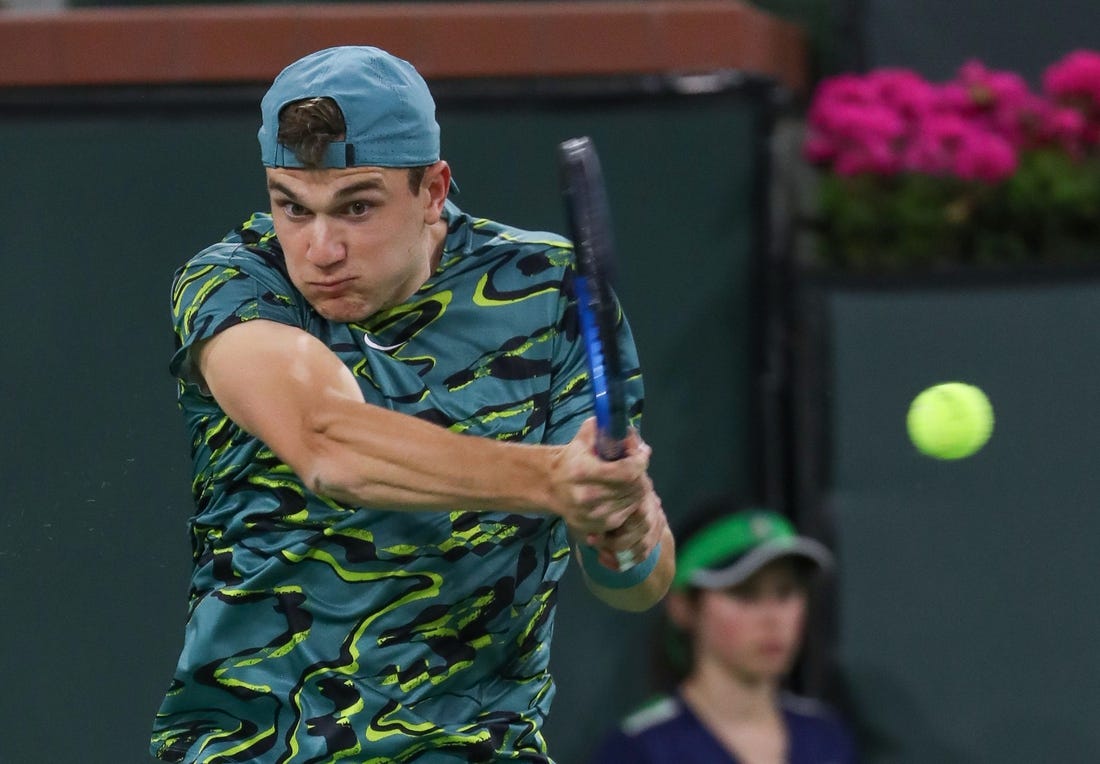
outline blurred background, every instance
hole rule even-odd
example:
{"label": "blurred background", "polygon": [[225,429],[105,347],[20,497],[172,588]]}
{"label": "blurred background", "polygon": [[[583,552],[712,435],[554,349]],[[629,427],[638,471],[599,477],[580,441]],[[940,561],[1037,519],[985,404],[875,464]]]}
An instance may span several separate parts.
{"label": "blurred background", "polygon": [[[0,1],[0,256],[3,260],[0,359],[12,373],[0,418],[6,497],[0,519],[0,698],[2,762],[82,761],[91,764],[147,761],[147,734],[182,643],[190,556],[188,450],[170,374],[169,282],[177,265],[267,203],[255,141],[259,98],[279,68],[313,49],[347,43],[380,45],[418,65],[437,95],[444,151],[463,190],[456,201],[466,211],[529,228],[563,230],[553,150],[565,138],[590,134],[602,153],[622,264],[619,292],[633,324],[647,378],[645,436],[654,448],[653,473],[674,526],[703,498],[725,490],[785,512],[838,552],[839,573],[824,590],[794,688],[836,703],[854,722],[868,763],[1095,762],[1100,751],[1100,664],[1091,651],[1100,634],[1100,609],[1090,581],[1097,562],[1100,402],[1100,177],[1090,125],[1100,111],[1100,73],[1073,52],[1100,50],[1100,6],[1093,0],[924,0],[697,0],[592,2],[179,4]],[[889,92],[861,90],[876,73],[906,70],[906,102],[951,83],[963,87],[967,110],[991,123],[1014,94],[1029,118],[1040,113],[1039,98],[1074,102],[1082,118],[1011,144],[996,178],[941,175],[908,196],[905,167],[842,166],[838,146],[806,148],[812,137],[838,139],[822,98],[831,82],[859,84],[848,105],[893,103]],[[607,729],[650,694],[656,612],[631,616],[600,607],[571,572],[562,586],[554,653],[558,694],[548,729],[552,754],[563,764],[581,763]],[[998,416],[991,443],[970,459],[940,463],[918,454],[905,436],[905,408],[923,387],[955,378],[985,388]]]}

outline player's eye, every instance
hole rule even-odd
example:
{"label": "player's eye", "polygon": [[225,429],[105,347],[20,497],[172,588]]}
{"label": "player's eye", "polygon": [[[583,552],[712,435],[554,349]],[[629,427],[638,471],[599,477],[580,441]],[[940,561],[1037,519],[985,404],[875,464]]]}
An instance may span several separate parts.
{"label": "player's eye", "polygon": [[349,214],[353,216],[358,217],[365,215],[370,211],[371,205],[363,200],[358,200],[350,203],[347,209]]}
{"label": "player's eye", "polygon": [[302,205],[292,202],[286,202],[281,205],[284,214],[289,218],[300,218],[304,217],[308,214],[308,210]]}

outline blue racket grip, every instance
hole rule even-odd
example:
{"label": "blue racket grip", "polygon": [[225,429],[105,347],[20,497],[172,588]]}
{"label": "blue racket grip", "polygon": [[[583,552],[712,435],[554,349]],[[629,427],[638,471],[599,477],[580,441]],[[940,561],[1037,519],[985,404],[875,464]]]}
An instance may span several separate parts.
{"label": "blue racket grip", "polygon": [[611,399],[612,391],[607,372],[599,330],[594,316],[588,305],[588,283],[584,276],[578,275],[575,282],[578,305],[578,311],[593,397],[594,412],[597,422],[596,452],[601,458],[608,461],[618,460],[626,454],[626,446],[624,441],[611,433],[614,428],[613,417],[615,407]]}

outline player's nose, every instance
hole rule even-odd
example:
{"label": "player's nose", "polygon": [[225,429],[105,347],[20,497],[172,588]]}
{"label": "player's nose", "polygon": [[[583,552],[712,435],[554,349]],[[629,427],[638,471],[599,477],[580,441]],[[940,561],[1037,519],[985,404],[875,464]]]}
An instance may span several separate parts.
{"label": "player's nose", "polygon": [[307,257],[312,264],[320,268],[328,268],[341,262],[346,258],[347,248],[340,227],[333,222],[318,216],[311,228]]}

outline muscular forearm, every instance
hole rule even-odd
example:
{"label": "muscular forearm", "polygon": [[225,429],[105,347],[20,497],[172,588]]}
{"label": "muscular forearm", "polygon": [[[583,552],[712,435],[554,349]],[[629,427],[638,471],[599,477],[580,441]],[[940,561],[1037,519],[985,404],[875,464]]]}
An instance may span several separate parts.
{"label": "muscular forearm", "polygon": [[302,455],[302,478],[314,492],[351,504],[413,510],[428,509],[502,510],[529,512],[553,512],[559,508],[551,488],[553,468],[565,447],[539,447],[455,434],[430,423],[364,403],[347,400],[316,407]]}
{"label": "muscular forearm", "polygon": [[319,341],[297,329],[265,321],[254,321],[226,329],[196,349],[201,375],[219,405],[237,424],[266,443],[314,492],[348,504],[410,510],[501,510],[561,515],[577,533],[599,533],[618,528],[647,491],[648,449],[641,447],[622,461],[603,462],[594,455],[595,429],[589,421],[569,444],[562,446],[529,445],[458,434],[420,419],[365,402],[361,390],[348,368]]}

